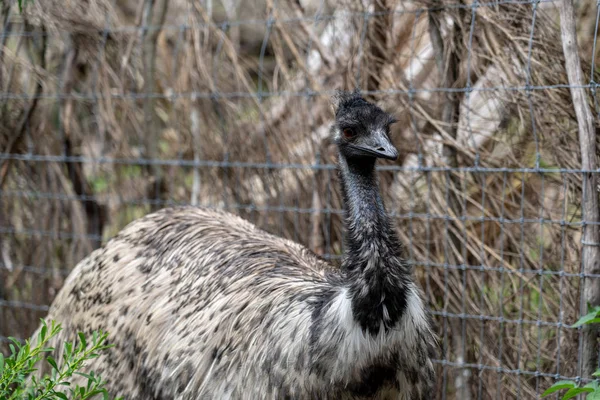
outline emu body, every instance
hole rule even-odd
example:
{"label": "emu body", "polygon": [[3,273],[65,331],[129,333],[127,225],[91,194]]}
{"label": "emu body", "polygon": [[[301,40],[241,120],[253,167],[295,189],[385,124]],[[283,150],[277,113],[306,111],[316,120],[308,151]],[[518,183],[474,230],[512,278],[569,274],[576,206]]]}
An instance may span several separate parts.
{"label": "emu body", "polygon": [[[419,290],[413,280],[381,201],[374,172],[375,157],[365,157],[362,142],[352,135],[343,140],[344,108],[352,114],[355,102],[359,107],[372,106],[374,124],[383,112],[355,94],[345,94],[338,109],[336,135],[340,149],[340,169],[347,212],[348,250],[341,270],[335,269],[299,244],[266,233],[245,220],[225,212],[188,207],[166,209],[134,221],[109,242],[82,261],[71,274],[52,305],[47,318],[62,322],[64,329],[55,345],[79,331],[106,330],[115,347],[87,366],[105,377],[109,393],[134,399],[433,399],[434,375],[432,361],[435,343]],[[352,143],[351,155],[342,141]],[[388,151],[380,146],[377,151]]]}

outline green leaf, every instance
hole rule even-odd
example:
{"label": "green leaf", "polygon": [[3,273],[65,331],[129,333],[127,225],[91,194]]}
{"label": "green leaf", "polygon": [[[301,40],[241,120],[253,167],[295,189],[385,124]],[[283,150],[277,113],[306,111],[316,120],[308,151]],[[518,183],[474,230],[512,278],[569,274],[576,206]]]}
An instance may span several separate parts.
{"label": "green leaf", "polygon": [[576,323],[571,326],[572,328],[576,328],[585,324],[587,324],[591,323],[592,320],[596,319],[596,315],[594,314],[587,314],[579,319]]}
{"label": "green leaf", "polygon": [[64,393],[60,392],[57,392],[53,393],[53,394],[61,399],[66,400],[68,400],[68,398]]}
{"label": "green leaf", "polygon": [[588,312],[593,313],[600,314],[600,305],[592,307],[591,306],[588,302],[588,308],[591,310]]}
{"label": "green leaf", "polygon": [[594,392],[587,395],[586,400],[600,400],[600,390],[599,390],[594,391]]}
{"label": "green leaf", "polygon": [[597,371],[596,369],[596,372],[595,372],[591,375],[595,377],[600,377],[600,367]]}
{"label": "green leaf", "polygon": [[588,314],[585,315],[580,318],[575,324],[570,327],[575,328],[585,324],[598,323],[600,322],[600,306],[596,306],[598,307],[593,307]]}
{"label": "green leaf", "polygon": [[45,322],[44,323],[39,336],[39,340],[40,342],[44,342],[46,338],[47,328],[47,326]]}
{"label": "green leaf", "polygon": [[47,361],[58,373],[59,371],[59,369],[56,362],[54,358],[50,356],[47,357]]}
{"label": "green leaf", "polygon": [[79,332],[78,335],[80,340],[82,344],[84,349],[87,348],[87,343],[85,337],[85,335],[81,332]]}
{"label": "green leaf", "polygon": [[4,357],[2,353],[0,353],[0,376],[2,375],[4,368]]}
{"label": "green leaf", "polygon": [[554,393],[563,389],[568,389],[575,388],[576,386],[575,382],[563,380],[555,383],[542,394],[542,397],[548,396],[550,394]]}
{"label": "green leaf", "polygon": [[590,388],[594,390],[598,390],[599,388],[599,382],[597,381],[592,381],[585,385],[584,388]]}
{"label": "green leaf", "polygon": [[75,372],[75,374],[83,377],[87,379],[90,379],[91,378],[89,374],[79,372]]}
{"label": "green leaf", "polygon": [[72,343],[70,342],[65,342],[64,349],[64,355],[65,359],[70,359],[72,352]]}
{"label": "green leaf", "polygon": [[572,398],[582,393],[590,393],[594,391],[594,389],[588,388],[573,388],[568,390],[562,398],[562,400],[567,400]]}

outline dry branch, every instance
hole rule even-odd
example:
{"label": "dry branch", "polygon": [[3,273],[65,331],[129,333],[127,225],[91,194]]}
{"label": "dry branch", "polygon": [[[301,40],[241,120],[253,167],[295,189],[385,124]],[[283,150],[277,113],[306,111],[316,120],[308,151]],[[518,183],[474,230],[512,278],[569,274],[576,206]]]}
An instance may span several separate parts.
{"label": "dry branch", "polygon": [[[160,137],[160,126],[159,119],[156,113],[156,101],[154,97],[155,93],[157,43],[160,32],[156,27],[164,24],[168,6],[168,0],[145,0],[144,16],[142,20],[142,23],[145,30],[142,41],[142,45],[144,58],[144,84],[146,97],[144,100],[144,122],[146,138],[145,145],[148,158],[153,159],[158,158],[158,144]],[[150,165],[149,172],[154,179],[149,188],[149,198],[156,199],[162,199],[165,186],[164,179],[161,169],[158,165]],[[157,209],[159,207],[155,206],[153,208]]]}
{"label": "dry branch", "polygon": [[[581,168],[586,171],[593,171],[597,170],[596,135],[594,120],[588,101],[586,90],[584,86],[583,74],[578,52],[575,14],[572,0],[562,0],[560,7],[562,42],[565,59],[565,64],[579,130],[579,140],[581,151]],[[600,236],[599,227],[600,218],[598,205],[597,176],[594,172],[583,172],[583,180],[582,221],[584,230],[582,240],[582,273],[589,275],[600,275]],[[596,371],[598,363],[600,327],[592,325],[586,325],[583,335],[582,373],[583,377],[589,377]],[[600,306],[600,279],[586,276],[582,293],[585,304],[583,312],[588,313],[587,304],[591,307]]]}
{"label": "dry branch", "polygon": [[[429,11],[429,34],[439,74],[440,87],[452,89],[456,84],[458,79],[458,71],[462,62],[459,51],[459,41],[448,42],[449,46],[445,46],[441,27],[445,27],[449,38],[461,38],[460,28],[455,20],[450,26],[445,23],[441,13]],[[460,100],[458,94],[449,90],[445,93],[441,93],[442,103],[441,121],[448,130],[447,135],[455,141],[457,137],[458,121],[460,110]],[[466,261],[462,259],[464,245],[461,233],[465,230],[456,219],[453,223],[456,229],[448,229],[449,243],[451,250],[447,252],[447,262],[458,266]],[[447,179],[447,208],[446,212],[456,217],[464,215],[465,211],[462,207],[458,195],[461,186],[458,174],[449,172]],[[457,373],[454,381],[456,393],[464,400],[471,400],[470,388],[471,372],[469,368],[465,368]],[[459,334],[458,321],[453,321],[452,327],[456,351],[456,361],[459,365],[467,361],[468,354]],[[456,147],[450,144],[443,144],[442,156],[446,165],[454,168],[459,167]]]}
{"label": "dry branch", "polygon": [[[3,150],[4,152],[9,154],[14,152],[20,144],[29,125],[32,117],[38,104],[39,97],[43,89],[41,79],[37,77],[34,70],[33,76],[35,83],[35,88],[27,105],[21,114],[17,125],[10,130],[14,132],[13,135],[8,138],[8,142]],[[38,52],[39,61],[41,70],[45,68],[45,61],[47,46],[47,38],[45,29],[41,28],[42,37],[41,41],[41,45]],[[2,188],[8,175],[11,163],[11,159],[6,159],[0,165],[0,188]],[[7,132],[1,132],[7,136],[11,135]]]}

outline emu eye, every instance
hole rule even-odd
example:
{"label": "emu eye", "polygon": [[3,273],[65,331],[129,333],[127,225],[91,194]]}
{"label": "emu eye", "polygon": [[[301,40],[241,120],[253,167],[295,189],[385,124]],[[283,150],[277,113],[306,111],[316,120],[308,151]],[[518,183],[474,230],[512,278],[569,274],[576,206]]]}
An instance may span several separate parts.
{"label": "emu eye", "polygon": [[343,130],[343,134],[346,139],[349,139],[355,136],[355,134],[354,130],[350,128],[347,128]]}

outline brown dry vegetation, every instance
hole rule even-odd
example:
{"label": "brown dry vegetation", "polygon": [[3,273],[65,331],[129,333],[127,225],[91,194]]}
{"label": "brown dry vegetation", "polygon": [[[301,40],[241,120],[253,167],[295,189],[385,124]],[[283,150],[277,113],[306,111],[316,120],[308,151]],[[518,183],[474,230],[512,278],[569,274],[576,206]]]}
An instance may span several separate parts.
{"label": "brown dry vegetation", "polygon": [[[577,376],[578,332],[560,325],[574,323],[580,311],[580,176],[558,170],[580,168],[576,121],[567,87],[548,87],[567,84],[556,12],[552,3],[499,2],[474,5],[468,0],[304,1],[259,2],[162,0],[47,0],[28,3],[23,15],[9,2],[1,3],[0,84],[4,97],[0,107],[0,336],[29,336],[74,264],[133,219],[167,204],[189,203],[231,210],[274,233],[299,241],[336,262],[342,252],[340,201],[334,164],[336,156],[328,135],[332,116],[329,97],[335,89],[359,87],[399,118],[392,135],[402,154],[398,162],[381,169],[382,188],[430,303],[441,340],[439,392],[449,399],[493,398],[532,399],[551,383],[550,375]],[[596,7],[593,1],[579,2],[579,29],[585,76],[589,76]]]}

